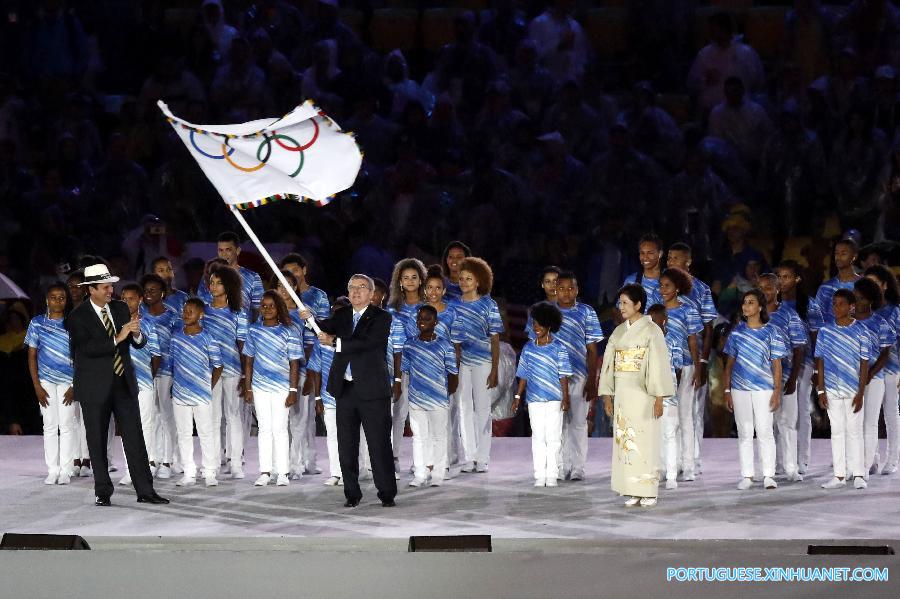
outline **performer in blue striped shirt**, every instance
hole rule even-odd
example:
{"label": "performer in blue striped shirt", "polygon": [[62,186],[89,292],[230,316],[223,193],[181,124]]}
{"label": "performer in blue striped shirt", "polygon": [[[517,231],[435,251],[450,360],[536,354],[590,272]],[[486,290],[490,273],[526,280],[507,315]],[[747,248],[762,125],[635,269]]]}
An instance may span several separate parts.
{"label": "performer in blue striped shirt", "polygon": [[73,369],[68,331],[63,327],[64,317],[70,309],[69,293],[65,284],[55,283],[48,287],[45,298],[47,309],[46,314],[33,317],[26,330],[25,343],[28,348],[28,360],[29,370],[39,404],[43,423],[44,458],[48,473],[44,483],[48,485],[69,483],[74,473],[72,469],[78,446],[78,440],[75,433],[75,407],[73,403]]}
{"label": "performer in blue striped shirt", "polygon": [[884,297],[884,303],[876,312],[890,324],[894,331],[895,339],[889,360],[885,367],[885,393],[883,403],[883,412],[887,435],[886,450],[879,454],[882,458],[875,460],[885,464],[880,474],[887,475],[896,473],[900,454],[900,393],[897,388],[900,383],[900,344],[897,340],[900,336],[900,289],[896,277],[890,269],[882,265],[873,265],[865,270],[863,275],[879,284]]}
{"label": "performer in blue striped shirt", "polygon": [[240,276],[230,267],[219,267],[210,274],[209,287],[212,298],[206,308],[203,320],[203,329],[219,343],[223,368],[221,376],[213,389],[212,416],[214,434],[214,452],[218,469],[222,458],[221,436],[220,431],[224,415],[226,443],[225,453],[226,461],[221,473],[230,475],[234,479],[244,479],[242,459],[246,439],[244,433],[245,411],[242,399],[243,390],[241,386],[242,367],[241,352],[247,333],[249,313],[242,303],[241,284]]}
{"label": "performer in blue striped shirt", "polygon": [[156,274],[148,274],[141,278],[140,285],[144,289],[143,303],[141,307],[141,318],[154,326],[158,342],[161,358],[154,380],[154,386],[157,416],[153,437],[156,446],[154,453],[158,466],[156,476],[161,479],[167,479],[171,477],[173,466],[176,471],[181,470],[176,439],[176,429],[173,403],[171,398],[173,369],[171,351],[171,338],[174,331],[180,330],[183,325],[180,315],[164,304],[165,282]]}
{"label": "performer in blue striped shirt", "polygon": [[518,388],[512,407],[515,413],[519,408],[522,396],[525,392],[532,432],[533,469],[536,487],[556,487],[559,468],[558,459],[561,443],[563,413],[570,409],[568,378],[574,374],[567,349],[553,334],[559,331],[563,318],[559,309],[553,303],[542,301],[530,308],[531,324],[535,338],[523,347],[516,373],[519,379]]}
{"label": "performer in blue striped shirt", "polygon": [[[161,360],[161,354],[155,325],[145,318],[140,318],[140,330],[147,340],[146,344],[140,348],[130,348],[130,355],[138,387],[138,403],[141,426],[148,457],[151,474],[157,471],[154,436],[157,417],[154,386],[154,377]],[[122,287],[121,298],[128,307],[133,318],[139,315],[144,290],[137,284],[129,284]],[[125,476],[119,481],[119,485],[132,485],[129,469],[126,462]]]}
{"label": "performer in blue striped shirt", "polygon": [[471,249],[465,244],[460,241],[451,241],[445,248],[442,254],[442,259],[441,264],[445,279],[446,296],[448,300],[457,300],[461,297],[463,292],[459,283],[460,265],[464,259],[471,257],[473,255]]}
{"label": "performer in blue striped shirt", "polygon": [[277,292],[270,290],[264,293],[260,305],[260,320],[250,326],[243,349],[245,360],[244,370],[247,387],[246,400],[254,404],[257,416],[260,475],[254,484],[258,486],[266,486],[270,481],[273,469],[278,472],[276,484],[281,487],[289,485],[289,450],[288,417],[289,408],[297,401],[300,365],[304,360],[302,341],[292,324],[286,305]]}
{"label": "performer in blue striped shirt", "polygon": [[[677,409],[678,397],[677,393],[663,399],[663,415],[661,421],[660,461],[666,476],[666,489],[672,490],[677,488],[677,463],[679,439],[679,422]],[[673,381],[673,388],[677,390],[679,382],[680,372],[683,367],[683,350],[677,337],[669,333],[667,325],[668,321],[667,309],[661,304],[654,304],[648,309],[647,314],[665,335]]]}
{"label": "performer in blue striped shirt", "polygon": [[797,392],[799,376],[802,370],[808,341],[805,325],[794,309],[783,303],[778,302],[779,286],[779,277],[772,273],[764,273],[759,277],[758,286],[766,298],[766,309],[770,317],[769,324],[778,329],[788,349],[786,356],[782,360],[782,375],[783,391],[780,405],[775,417],[776,457],[776,472],[781,465],[789,481],[802,481],[798,463],[797,426],[799,405]]}
{"label": "performer in blue striped shirt", "polygon": [[849,238],[836,242],[833,255],[834,265],[837,270],[837,276],[822,283],[818,290],[814,299],[810,302],[808,318],[814,344],[817,331],[827,324],[831,324],[835,321],[832,309],[832,296],[837,289],[844,289],[853,292],[853,285],[859,276],[853,265],[857,255],[857,243]]}
{"label": "performer in blue striped shirt", "polygon": [[456,397],[459,404],[460,424],[460,437],[466,463],[462,472],[486,472],[490,455],[492,430],[491,407],[491,390],[497,386],[500,350],[499,334],[503,331],[503,325],[497,304],[489,295],[493,284],[493,274],[488,263],[479,258],[471,257],[460,262],[459,282],[463,293],[455,307],[456,315],[451,333],[451,340],[457,348],[460,359],[459,384]]}
{"label": "performer in blue striped shirt", "polygon": [[[226,231],[219,235],[217,241],[217,253],[219,258],[225,260],[228,266],[236,270],[241,277],[242,285],[242,303],[252,315],[258,308],[264,289],[259,274],[237,263],[241,252],[239,237],[234,232]],[[197,295],[208,303],[211,297],[205,282],[201,282]]]}
{"label": "performer in blue striped shirt", "polygon": [[865,478],[880,471],[880,465],[876,463],[878,444],[878,428],[881,409],[885,393],[885,368],[889,361],[891,349],[896,341],[896,334],[890,324],[880,315],[875,312],[883,302],[883,295],[878,283],[864,277],[854,283],[854,293],[856,301],[854,315],[856,319],[867,331],[870,345],[869,367],[864,400],[863,432],[864,436],[864,468],[866,472]]}
{"label": "performer in blue striped shirt", "polygon": [[179,486],[194,485],[197,473],[193,447],[193,430],[196,425],[201,451],[201,459],[206,487],[217,486],[218,457],[214,453],[214,436],[220,433],[213,428],[212,407],[213,390],[221,376],[223,365],[219,342],[200,325],[205,309],[203,301],[193,296],[186,301],[182,314],[183,329],[173,332],[170,347],[173,371],[172,397],[179,450],[185,475],[175,484]]}
{"label": "performer in blue striped shirt", "polygon": [[692,279],[687,272],[674,266],[663,271],[659,278],[659,294],[667,311],[668,321],[667,326],[668,334],[675,338],[677,346],[682,353],[681,360],[682,364],[680,384],[677,390],[680,440],[679,449],[680,462],[684,481],[694,481],[696,474],[695,466],[696,446],[695,416],[694,404],[698,397],[697,391],[701,386],[702,371],[700,367],[700,344],[697,337],[705,330],[700,315],[693,304],[680,300],[691,293]]}
{"label": "performer in blue striped shirt", "polygon": [[407,376],[410,407],[410,423],[413,433],[413,459],[415,475],[409,486],[440,486],[443,482],[447,468],[447,438],[450,396],[455,393],[458,382],[458,370],[455,350],[449,340],[437,336],[435,329],[438,319],[437,309],[427,304],[420,306],[416,318],[417,336],[408,338],[403,348],[400,369]]}
{"label": "performer in blue striped shirt", "polygon": [[773,425],[773,413],[780,405],[782,373],[781,358],[787,355],[787,347],[780,331],[774,326],[770,325],[765,296],[759,289],[751,289],[743,294],[741,302],[742,320],[729,334],[723,351],[728,357],[723,379],[727,408],[734,413],[739,439],[738,444],[742,479],[738,485],[739,490],[749,489],[753,485],[754,463],[753,439],[755,430],[758,441],[765,489],[774,489],[778,484],[774,481],[776,453]]}
{"label": "performer in blue striped shirt", "polygon": [[164,300],[165,305],[173,309],[177,314],[181,314],[183,307],[185,301],[190,297],[188,293],[174,288],[175,271],[169,258],[165,256],[159,256],[153,260],[151,266],[152,272],[161,278],[165,283],[166,287],[164,291]]}
{"label": "performer in blue striped shirt", "polygon": [[834,292],[831,301],[834,323],[824,325],[818,332],[815,347],[817,378],[817,393],[820,407],[828,412],[831,429],[832,460],[834,477],[821,486],[827,489],[843,488],[847,476],[853,478],[855,488],[864,489],[867,485],[865,479],[863,427],[864,417],[863,402],[869,366],[870,346],[865,328],[851,316],[856,299],[852,290],[839,289]]}
{"label": "performer in blue striped shirt", "polygon": [[639,284],[643,287],[647,296],[647,306],[663,302],[659,294],[659,277],[662,269],[661,260],[664,249],[662,240],[656,234],[646,234],[639,239],[639,254],[640,270],[625,277],[623,285],[634,283]]}

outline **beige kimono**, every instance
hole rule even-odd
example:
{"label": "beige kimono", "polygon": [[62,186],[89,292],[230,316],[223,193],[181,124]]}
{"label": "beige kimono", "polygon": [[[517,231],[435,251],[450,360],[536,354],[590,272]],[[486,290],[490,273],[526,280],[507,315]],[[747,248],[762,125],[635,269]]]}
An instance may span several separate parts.
{"label": "beige kimono", "polygon": [[626,322],[618,326],[610,338],[604,354],[600,377],[599,396],[614,396],[614,415],[613,424],[614,438],[611,485],[613,490],[621,495],[643,497],[656,497],[658,493],[659,426],[661,422],[652,414],[656,396],[671,396],[675,394],[666,342],[662,331],[647,315],[630,325]]}

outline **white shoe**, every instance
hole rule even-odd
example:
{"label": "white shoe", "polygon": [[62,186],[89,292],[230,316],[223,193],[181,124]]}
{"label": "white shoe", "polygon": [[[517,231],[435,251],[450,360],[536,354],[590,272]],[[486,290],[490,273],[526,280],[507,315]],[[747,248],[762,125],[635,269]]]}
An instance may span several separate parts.
{"label": "white shoe", "polygon": [[120,485],[125,486],[130,485],[132,484],[132,480],[129,473],[126,473],[126,475],[122,477],[118,483]]}
{"label": "white shoe", "polygon": [[324,486],[337,486],[340,482],[340,477],[334,476],[332,476],[325,481],[323,482]]}
{"label": "white shoe", "polygon": [[584,472],[581,470],[573,470],[570,475],[569,480],[574,481],[583,481],[584,479]]}
{"label": "white shoe", "polygon": [[807,465],[801,465],[800,467],[799,465],[798,472],[799,474],[804,475],[807,473],[808,467]]}
{"label": "white shoe", "polygon": [[461,472],[461,465],[454,465],[449,467],[446,474],[445,479],[452,479],[458,477]]}
{"label": "white shoe", "polygon": [[269,474],[261,474],[254,483],[254,486],[260,486],[258,487],[266,486],[269,484],[271,477]]}
{"label": "white shoe", "polygon": [[303,473],[297,470],[292,470],[289,475],[289,479],[292,480],[301,480],[303,476]]}
{"label": "white shoe", "polygon": [[678,484],[676,480],[674,479],[667,479],[665,488],[668,490],[673,490],[678,488]]}
{"label": "white shoe", "polygon": [[398,474],[400,473],[400,463],[398,458],[394,458],[393,462],[395,473]]}
{"label": "white shoe", "polygon": [[176,486],[193,486],[196,482],[195,477],[185,475],[176,482]]}
{"label": "white shoe", "polygon": [[206,487],[211,487],[218,486],[218,481],[216,477],[215,472],[204,477],[205,479],[205,483]]}
{"label": "white shoe", "polygon": [[44,483],[46,485],[56,485],[59,478],[59,475],[55,473],[51,473],[45,478]]}
{"label": "white shoe", "polygon": [[317,475],[322,473],[322,469],[314,465],[310,466],[306,466],[302,473],[306,475]]}
{"label": "white shoe", "polygon": [[640,497],[631,497],[624,503],[625,507],[632,507],[636,506],[640,503],[641,499]]}
{"label": "white shoe", "polygon": [[92,472],[92,468],[88,466],[81,466],[78,475],[80,477],[91,477],[93,473]]}
{"label": "white shoe", "polygon": [[480,473],[486,473],[488,470],[488,464],[486,463],[477,463],[476,461],[475,468],[475,472]]}
{"label": "white shoe", "polygon": [[773,477],[765,477],[764,480],[764,487],[767,489],[773,489],[777,488],[777,484]]}
{"label": "white shoe", "polygon": [[834,476],[831,480],[821,485],[822,489],[837,489],[846,486],[846,481],[842,479],[835,478]]}
{"label": "white shoe", "polygon": [[172,474],[172,470],[170,466],[162,465],[157,469],[157,478],[162,479],[167,479],[171,478]]}
{"label": "white shoe", "polygon": [[227,460],[223,465],[221,465],[219,472],[223,474],[230,474],[231,472],[231,460]]}
{"label": "white shoe", "polygon": [[472,462],[467,462],[467,463],[460,465],[460,472],[467,473],[471,473],[475,471],[475,464]]}
{"label": "white shoe", "polygon": [[231,479],[245,479],[245,474],[241,467],[235,467],[231,469]]}
{"label": "white shoe", "polygon": [[281,474],[277,477],[276,486],[287,486],[291,483],[288,476],[284,474]]}
{"label": "white shoe", "polygon": [[863,477],[858,476],[854,478],[854,488],[858,490],[867,489],[867,483]]}
{"label": "white shoe", "polygon": [[155,477],[158,470],[158,466],[154,465],[150,465],[149,467],[151,475],[151,478]]}
{"label": "white shoe", "polygon": [[871,475],[879,473],[881,469],[877,461],[875,461],[870,467],[868,474]]}
{"label": "white shoe", "polygon": [[640,499],[640,503],[641,507],[652,507],[656,505],[657,503],[657,498],[653,498],[652,497],[648,498],[642,498]]}
{"label": "white shoe", "polygon": [[417,477],[410,481],[409,486],[412,487],[416,487],[425,486],[426,484],[426,480]]}
{"label": "white shoe", "polygon": [[59,485],[68,485],[71,480],[71,474],[66,471],[62,471],[59,476],[57,483]]}
{"label": "white shoe", "polygon": [[547,478],[546,483],[546,487],[557,487],[559,482],[555,479],[551,477],[552,478]]}
{"label": "white shoe", "polygon": [[696,480],[695,479],[695,472],[692,470],[685,470],[683,473],[683,481],[688,481],[688,482]]}
{"label": "white shoe", "polygon": [[747,477],[741,479],[737,486],[737,490],[747,490],[751,488],[753,484],[752,478],[745,478]]}
{"label": "white shoe", "polygon": [[339,478],[337,485],[338,486],[344,486],[344,483],[343,478]]}
{"label": "white shoe", "polygon": [[429,482],[429,486],[434,487],[438,487],[442,486],[443,482],[443,478],[432,477]]}
{"label": "white shoe", "polygon": [[176,463],[172,465],[172,471],[177,474],[182,474],[184,473],[184,469],[182,464],[180,463]]}
{"label": "white shoe", "polygon": [[897,464],[890,464],[890,463],[885,465],[881,472],[882,475],[888,475],[892,474],[896,472],[898,467]]}
{"label": "white shoe", "polygon": [[544,479],[535,479],[534,487],[545,487],[546,485],[546,480]]}

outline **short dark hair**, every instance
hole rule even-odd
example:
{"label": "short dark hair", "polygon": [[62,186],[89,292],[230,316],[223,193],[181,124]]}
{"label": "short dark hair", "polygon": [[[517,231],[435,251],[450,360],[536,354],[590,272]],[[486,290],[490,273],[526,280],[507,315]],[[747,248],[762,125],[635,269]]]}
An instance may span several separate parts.
{"label": "short dark hair", "polygon": [[676,267],[671,267],[663,270],[660,275],[660,279],[664,277],[670,280],[675,286],[680,295],[686,295],[691,292],[693,285],[692,277],[687,272],[680,268]]}
{"label": "short dark hair", "polygon": [[766,301],[765,296],[761,290],[757,288],[752,288],[742,294],[739,306],[741,320],[746,322],[746,319],[743,314],[741,306],[742,306],[746,297],[751,296],[755,297],[760,307],[760,311],[759,318],[762,323],[768,323],[770,318],[766,306]]}
{"label": "short dark hair", "polygon": [[659,236],[654,233],[648,233],[641,236],[638,243],[638,247],[645,243],[651,243],[655,244],[660,252],[662,252],[664,248],[663,241]]}
{"label": "short dark hair", "polygon": [[669,248],[669,252],[674,251],[679,251],[684,252],[690,256],[692,254],[692,250],[691,246],[684,242],[674,242]]}
{"label": "short dark hair", "polygon": [[192,305],[200,309],[201,312],[205,312],[205,305],[204,301],[200,298],[196,296],[191,296],[185,301],[184,305]]}
{"label": "short dark hair", "polygon": [[143,288],[139,284],[135,283],[130,283],[122,287],[120,292],[120,296],[127,291],[132,291],[138,294],[138,296],[143,296]]}
{"label": "short dark hair", "polygon": [[578,279],[574,271],[570,270],[561,270],[558,275],[557,280],[571,280],[577,283]]}
{"label": "short dark hair", "polygon": [[878,283],[866,277],[862,277],[854,282],[854,290],[858,292],[870,302],[872,311],[879,309],[884,303],[884,295]]}
{"label": "short dark hair", "polygon": [[155,269],[157,264],[163,262],[167,262],[171,263],[171,259],[169,257],[160,255],[153,259],[151,263],[151,269]]}
{"label": "short dark hair", "polygon": [[143,276],[139,281],[140,287],[145,288],[148,283],[155,283],[159,285],[163,291],[166,291],[166,285],[163,279],[154,273],[148,273]]}
{"label": "short dark hair", "polygon": [[[282,270],[281,273],[284,278],[291,284],[291,288],[296,290],[297,284],[298,286],[298,281],[295,275],[289,271],[285,270]],[[281,282],[277,275],[273,275],[269,282],[269,287],[275,289]]]}
{"label": "short dark hair", "polygon": [[647,315],[652,317],[661,314],[665,315],[667,312],[665,306],[657,303],[650,306],[647,310]]}
{"label": "short dark hair", "polygon": [[801,276],[803,270],[800,264],[795,260],[789,259],[785,259],[780,262],[776,268],[777,269],[783,268],[791,270],[796,276]]}
{"label": "short dark hair", "polygon": [[300,266],[300,268],[307,268],[308,264],[307,260],[300,254],[295,252],[293,252],[284,256],[280,261],[279,265],[282,269],[288,264],[296,264]]}
{"label": "short dark hair", "polygon": [[335,310],[342,307],[350,306],[351,302],[347,296],[340,296],[335,299],[334,303],[331,308]]}
{"label": "short dark hair", "polygon": [[832,303],[835,298],[842,298],[847,301],[851,305],[855,305],[856,301],[855,294],[851,290],[842,288],[835,291],[832,297]]}
{"label": "short dark hair", "polygon": [[373,277],[372,279],[374,288],[381,290],[387,294],[389,290],[387,283],[382,279],[378,277]]}
{"label": "short dark hair", "polygon": [[835,249],[840,245],[846,245],[851,249],[854,254],[858,254],[858,245],[856,241],[851,238],[843,238],[839,240],[834,244]]}
{"label": "short dark hair", "polygon": [[533,321],[544,327],[548,328],[552,334],[558,332],[562,322],[562,315],[559,309],[556,305],[546,301],[541,301],[532,305],[529,311]]}
{"label": "short dark hair", "polygon": [[548,265],[543,268],[541,272],[541,282],[547,274],[552,273],[556,274],[558,276],[562,270],[560,268],[554,265]]}
{"label": "short dark hair", "polygon": [[217,243],[224,243],[229,242],[233,243],[236,247],[240,247],[240,239],[237,234],[231,231],[226,231],[219,234],[217,238]]}
{"label": "short dark hair", "polygon": [[[60,281],[49,284],[45,292],[45,295],[49,295],[51,291],[56,290],[62,291],[64,293],[66,300],[65,306],[63,312],[67,317],[72,308],[73,301],[67,284]],[[15,310],[11,311],[15,313]]]}
{"label": "short dark hair", "polygon": [[632,303],[636,304],[640,304],[640,311],[645,311],[647,300],[646,292],[642,286],[633,282],[632,284],[627,284],[621,287],[617,292],[617,297],[624,295],[629,298]]}
{"label": "short dark hair", "polygon": [[438,317],[438,313],[436,309],[432,305],[424,304],[419,307],[417,312],[423,312],[423,311],[432,313],[432,314],[436,320]]}

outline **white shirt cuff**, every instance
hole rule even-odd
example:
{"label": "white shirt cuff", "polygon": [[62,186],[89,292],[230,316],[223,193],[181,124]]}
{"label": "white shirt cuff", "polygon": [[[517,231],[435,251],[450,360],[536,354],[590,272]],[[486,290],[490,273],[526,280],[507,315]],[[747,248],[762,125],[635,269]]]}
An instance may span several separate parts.
{"label": "white shirt cuff", "polygon": [[341,340],[340,338],[336,338],[336,342],[335,351],[338,353],[342,352],[341,351]]}

